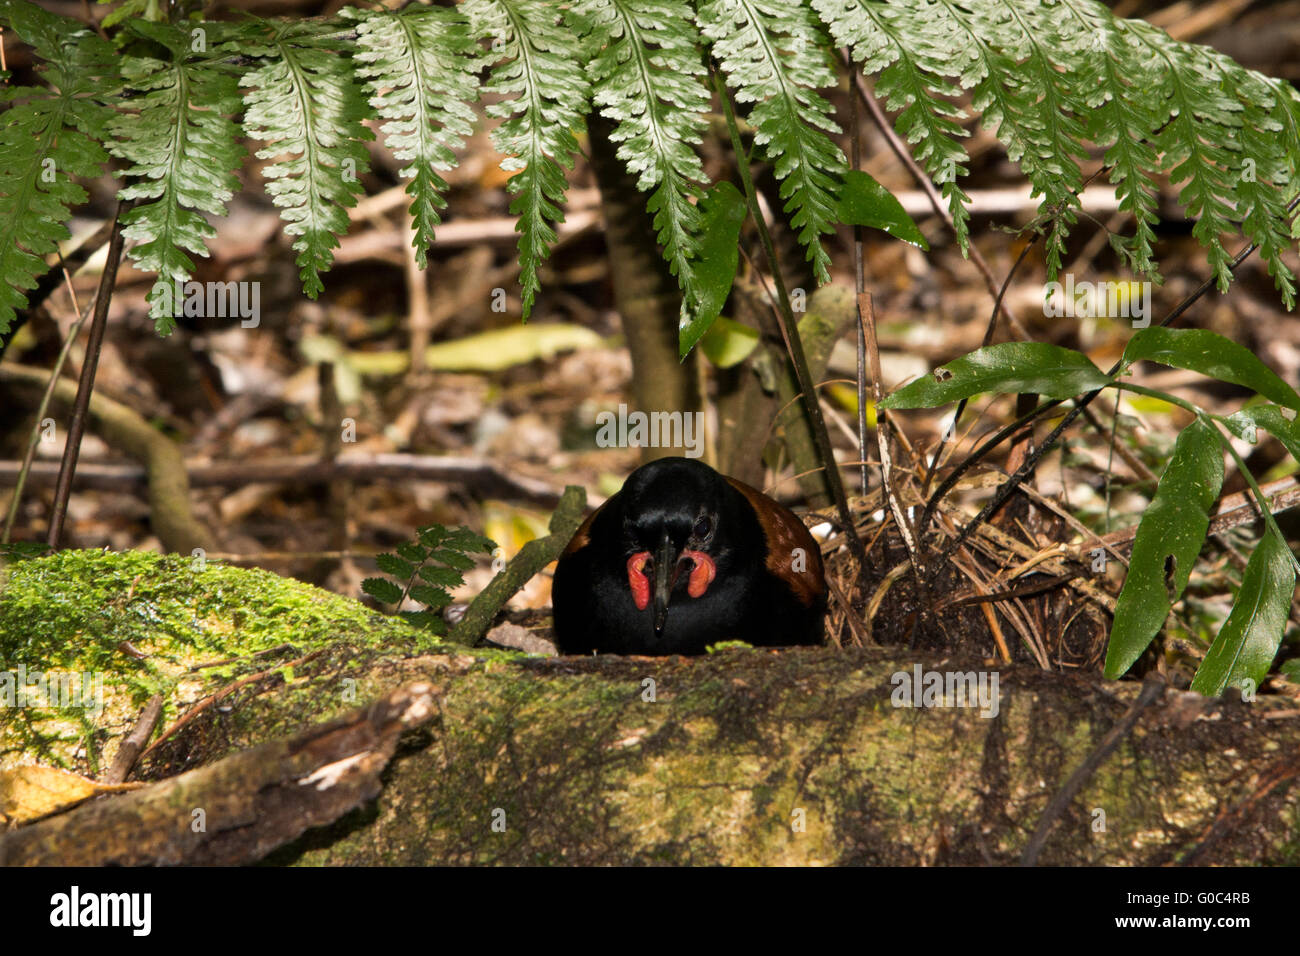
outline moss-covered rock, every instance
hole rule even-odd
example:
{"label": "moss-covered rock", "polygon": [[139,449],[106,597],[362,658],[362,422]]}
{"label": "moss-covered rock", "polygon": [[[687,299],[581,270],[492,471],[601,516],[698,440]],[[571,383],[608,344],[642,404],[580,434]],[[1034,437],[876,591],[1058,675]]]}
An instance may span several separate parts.
{"label": "moss-covered rock", "polygon": [[[122,553],[68,550],[46,557],[7,563],[0,595],[0,675],[0,730],[0,768],[32,760],[94,774],[108,742],[126,731],[146,700],[158,693],[164,697],[163,724],[191,703],[241,678],[320,650],[335,656],[423,652],[439,646],[425,633],[343,597],[265,571],[236,568],[187,557],[131,551]],[[41,674],[60,674],[58,692],[73,691],[67,706],[45,706],[46,695],[17,707],[19,683],[32,695]],[[291,668],[279,676],[293,677]]]}
{"label": "moss-covered rock", "polygon": [[[407,626],[310,587],[257,572],[213,568],[191,575],[175,559],[82,555],[14,565],[0,609],[6,655],[38,646],[60,663],[80,665],[100,654],[148,687],[168,687],[173,709],[220,685],[229,692],[197,713],[143,762],[138,777],[150,781],[215,761],[341,715],[404,685],[428,684],[437,708],[431,720],[401,737],[377,799],[280,847],[269,860],[307,864],[548,863],[741,863],[1001,864],[1019,861],[1050,800],[1134,703],[1137,686],[1017,667],[1000,670],[996,714],[940,696],[927,707],[899,706],[897,675],[925,671],[994,673],[985,662],[948,660],[889,649],[724,650],[701,658],[530,658],[510,653],[429,646]],[[1268,702],[1215,701],[1170,691],[1147,709],[1056,820],[1039,860],[1047,864],[1300,863],[1300,720],[1268,718]],[[240,676],[281,666],[284,656],[246,657],[288,640],[300,661],[289,673],[239,684]],[[68,628],[90,658],[42,631],[15,639],[11,628],[44,621]],[[233,653],[245,656],[217,680],[189,662]],[[113,656],[123,638],[152,657]],[[287,630],[271,627],[261,612],[293,624]]]}

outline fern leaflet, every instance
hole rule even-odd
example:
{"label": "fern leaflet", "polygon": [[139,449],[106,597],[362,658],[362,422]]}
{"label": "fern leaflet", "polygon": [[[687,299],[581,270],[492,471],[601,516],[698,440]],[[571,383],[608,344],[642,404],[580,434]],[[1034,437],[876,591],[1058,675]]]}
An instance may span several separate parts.
{"label": "fern leaflet", "polygon": [[411,197],[410,213],[414,227],[413,243],[420,268],[426,267],[426,253],[434,238],[434,229],[441,221],[438,210],[444,209],[447,184],[436,171],[455,167],[455,150],[464,145],[463,137],[471,134],[475,116],[471,106],[477,91],[477,80],[469,70],[474,66],[465,18],[457,10],[413,4],[396,13],[363,13],[348,8],[343,14],[357,19],[359,52],[354,56],[359,74],[366,80],[372,106],[385,122],[381,129],[394,156],[408,163],[399,174],[411,180],[405,192]]}
{"label": "fern leaflet", "polygon": [[959,122],[966,114],[944,97],[954,97],[961,91],[942,76],[949,68],[952,55],[951,44],[939,32],[915,28],[913,11],[871,0],[812,0],[812,5],[829,28],[836,43],[847,48],[865,74],[879,73],[875,91],[888,109],[899,112],[894,124],[900,136],[915,147],[915,159],[938,185],[948,207],[959,244],[965,251],[969,236],[969,198],[956,181],[969,172],[969,156],[958,139],[969,135]]}
{"label": "fern leaflet", "polygon": [[7,332],[17,310],[28,304],[24,291],[36,287],[36,279],[49,269],[43,258],[56,250],[58,242],[69,237],[70,209],[85,202],[88,194],[72,178],[100,176],[107,154],[99,144],[107,137],[107,125],[113,114],[100,102],[116,73],[112,48],[95,34],[29,3],[0,2],[0,20],[31,46],[44,63],[42,74],[49,88],[15,87],[0,90],[0,100],[11,103],[0,122],[0,334]]}
{"label": "fern leaflet", "polygon": [[169,60],[129,56],[121,68],[129,85],[143,94],[128,101],[132,109],[114,120],[112,153],[131,164],[122,174],[135,179],[118,193],[121,199],[138,201],[122,218],[124,237],[137,242],[127,253],[140,269],[159,273],[149,294],[150,314],[160,335],[174,330],[175,284],[187,280],[195,266],[187,253],[207,256],[206,243],[216,232],[201,214],[222,215],[239,184],[232,170],[238,169],[244,154],[236,139],[236,127],[229,117],[240,105],[233,75],[218,65],[190,62],[191,33],[166,25],[132,19],[126,28],[164,48]]}
{"label": "fern leaflet", "polygon": [[567,186],[565,170],[571,168],[577,147],[575,132],[583,130],[587,91],[580,46],[574,34],[560,25],[558,9],[541,0],[466,0],[461,6],[469,19],[474,37],[491,37],[494,63],[485,92],[506,98],[486,108],[488,115],[505,119],[493,132],[494,145],[507,156],[500,168],[513,172],[506,189],[514,196],[509,211],[518,217],[521,297],[525,321],[540,287],[536,272],[557,236],[550,223],[565,220],[560,208]]}
{"label": "fern leaflet", "polygon": [[840,133],[839,127],[830,119],[830,104],[815,90],[835,85],[836,78],[825,51],[827,44],[815,15],[798,0],[703,0],[697,17],[731,86],[738,90],[737,101],[753,103],[749,121],[758,128],[754,143],[774,162],[775,173],[782,182],[780,194],[820,282],[828,282],[830,259],[819,238],[835,229],[838,180],[847,167],[843,153],[827,133]]}
{"label": "fern leaflet", "polygon": [[286,234],[297,238],[293,242],[305,294],[314,299],[323,289],[320,273],[329,269],[339,238],[349,226],[348,210],[363,191],[360,176],[368,170],[368,154],[362,142],[374,136],[362,123],[368,116],[367,107],[346,59],[336,52],[345,43],[320,24],[300,22],[261,25],[272,32],[252,35],[243,53],[267,58],[266,62],[242,77],[241,85],[247,87],[243,125],[248,135],[269,144],[256,152],[258,158],[276,160],[263,170],[267,193],[281,212]]}

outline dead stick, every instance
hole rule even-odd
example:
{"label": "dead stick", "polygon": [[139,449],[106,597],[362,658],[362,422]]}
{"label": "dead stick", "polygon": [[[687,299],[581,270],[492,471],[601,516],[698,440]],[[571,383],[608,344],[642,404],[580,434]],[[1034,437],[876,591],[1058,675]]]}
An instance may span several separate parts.
{"label": "dead stick", "polygon": [[59,547],[88,410],[106,325],[107,313],[124,245],[122,215],[130,204],[124,201],[119,203],[115,216],[106,261],[97,292],[86,351],[55,492],[47,543],[52,550]]}
{"label": "dead stick", "polygon": [[108,771],[104,774],[102,782],[109,784],[119,784],[124,783],[142,749],[155,729],[162,712],[163,699],[161,695],[154,695],[145,706],[134,727],[121,744]]}

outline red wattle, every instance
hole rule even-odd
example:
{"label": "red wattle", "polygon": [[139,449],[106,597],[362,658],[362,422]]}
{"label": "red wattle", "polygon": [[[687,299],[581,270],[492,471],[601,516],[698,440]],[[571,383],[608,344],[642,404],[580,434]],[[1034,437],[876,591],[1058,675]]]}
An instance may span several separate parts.
{"label": "red wattle", "polygon": [[688,593],[691,598],[698,598],[702,596],[716,576],[716,566],[713,560],[706,554],[700,551],[686,550],[681,554],[692,559],[694,566],[689,576],[688,585]]}
{"label": "red wattle", "polygon": [[651,586],[643,571],[644,566],[651,556],[649,551],[644,551],[629,557],[627,564],[627,571],[629,583],[634,600],[638,610],[644,610],[649,604]]}

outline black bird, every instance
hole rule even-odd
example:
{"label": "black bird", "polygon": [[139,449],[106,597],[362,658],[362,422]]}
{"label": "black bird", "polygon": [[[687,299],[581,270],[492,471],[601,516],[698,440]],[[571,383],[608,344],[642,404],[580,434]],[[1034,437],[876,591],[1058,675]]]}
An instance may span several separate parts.
{"label": "black bird", "polygon": [[721,474],[697,460],[667,457],[644,465],[631,474],[621,490],[584,521],[560,557],[553,581],[554,624],[558,648],[563,654],[602,653],[657,655],[703,653],[708,645],[735,638],[757,646],[821,644],[827,597],[818,543],[792,512],[752,487]]}

